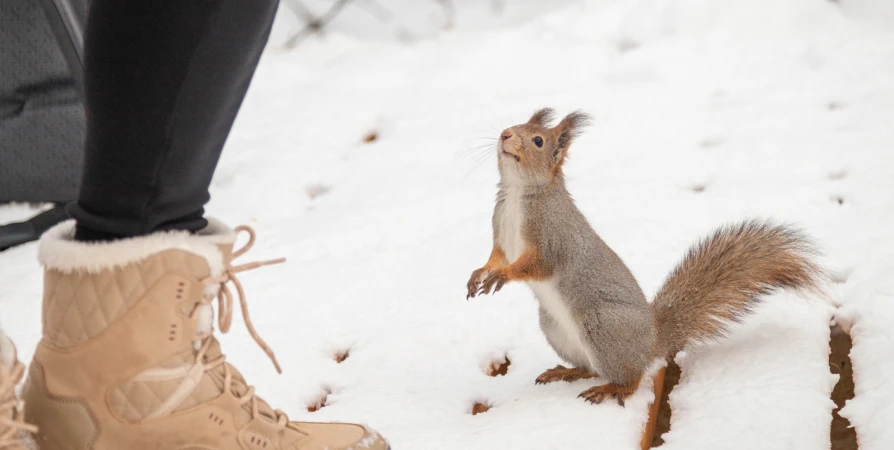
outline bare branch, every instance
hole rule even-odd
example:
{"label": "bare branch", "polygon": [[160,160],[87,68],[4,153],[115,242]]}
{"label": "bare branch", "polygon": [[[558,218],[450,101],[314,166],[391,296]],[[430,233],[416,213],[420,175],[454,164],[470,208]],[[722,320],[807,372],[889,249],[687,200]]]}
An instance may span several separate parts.
{"label": "bare branch", "polygon": [[312,12],[299,0],[288,0],[284,2],[286,6],[293,14],[297,16],[305,22],[309,22],[314,20],[314,16]]}
{"label": "bare branch", "polygon": [[293,49],[308,36],[315,33],[321,34],[325,26],[329,24],[343,9],[351,0],[336,0],[334,3],[324,14],[317,18],[311,18],[303,29],[294,34],[285,42],[284,46],[288,49]]}
{"label": "bare branch", "polygon": [[375,0],[366,0],[356,5],[368,13],[374,18],[383,24],[393,27],[392,32],[395,38],[403,42],[412,42],[417,38],[410,31],[400,24],[394,26],[394,21],[392,13],[386,8],[380,4]]}
{"label": "bare branch", "polygon": [[386,8],[381,5],[375,0],[366,0],[356,4],[356,6],[365,11],[379,21],[386,24],[390,24],[393,20],[391,12]]}

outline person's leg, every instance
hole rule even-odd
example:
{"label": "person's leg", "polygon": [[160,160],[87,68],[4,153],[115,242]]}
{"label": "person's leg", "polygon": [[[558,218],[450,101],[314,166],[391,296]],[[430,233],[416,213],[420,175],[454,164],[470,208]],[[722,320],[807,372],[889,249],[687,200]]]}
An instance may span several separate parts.
{"label": "person's leg", "polygon": [[76,237],[80,240],[102,240],[143,235],[156,231],[174,229],[196,231],[206,226],[202,208],[209,198],[208,188],[222,149],[267,40],[277,6],[278,0],[215,0],[141,1],[93,0],[85,34],[85,102],[87,129],[84,173],[78,200],[68,208],[77,223]]}
{"label": "person's leg", "polygon": [[[80,200],[71,207],[75,219],[50,228],[41,238],[37,256],[44,268],[43,331],[22,391],[25,421],[38,427],[35,441],[42,450],[113,448],[195,448],[229,450],[365,449],[386,450],[389,444],[375,432],[358,424],[293,422],[254,394],[254,390],[223,354],[215,330],[229,331],[235,299],[239,301],[247,329],[279,369],[276,359],[250,322],[237,273],[280,261],[232,264],[251,247],[255,235],[248,227],[232,229],[217,220],[202,218],[211,176],[266,39],[276,6],[276,0],[201,0],[149,1],[94,0],[88,21],[85,74],[88,119],[87,164]],[[252,236],[242,249],[234,249],[237,233],[243,229]],[[217,300],[217,325],[213,325]],[[232,281],[235,291],[225,288]]]}

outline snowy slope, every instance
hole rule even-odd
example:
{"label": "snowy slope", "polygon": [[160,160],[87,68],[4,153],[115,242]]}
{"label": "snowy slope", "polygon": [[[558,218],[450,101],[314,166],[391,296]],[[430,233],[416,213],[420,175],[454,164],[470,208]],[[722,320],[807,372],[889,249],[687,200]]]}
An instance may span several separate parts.
{"label": "snowy slope", "polygon": [[[730,2],[646,1],[563,2],[554,10],[515,9],[507,0],[504,13],[513,17],[491,27],[478,24],[404,43],[334,30],[325,40],[309,39],[290,52],[276,45],[290,32],[289,17],[282,14],[213,181],[210,213],[234,224],[246,222],[258,229],[259,241],[246,259],[286,256],[289,262],[243,276],[254,322],[281,360],[285,374],[279,378],[239,325],[223,339],[228,355],[269,400],[300,420],[361,420],[381,429],[398,449],[576,448],[635,449],[650,395],[646,387],[626,407],[586,405],[575,396],[591,384],[533,386],[533,378],[559,361],[538,331],[534,299],[525,287],[509,285],[496,295],[465,302],[464,286],[470,272],[486,260],[490,247],[490,220],[497,177],[495,157],[486,145],[504,127],[521,122],[538,106],[588,110],[597,120],[572,149],[567,169],[570,190],[596,229],[630,267],[648,294],[652,294],[692,241],[721,224],[746,217],[771,217],[805,227],[826,251],[826,263],[840,278],[831,296],[839,303],[890,287],[894,201],[894,29],[868,21],[829,2],[813,0]],[[691,350],[679,359],[684,377],[670,398],[674,413],[668,448],[814,449],[827,447],[833,377],[827,370],[829,307],[823,299],[777,294],[727,341]],[[878,386],[894,393],[873,354],[892,349],[892,337],[885,333],[892,302],[873,297],[858,304],[873,319],[855,323],[854,352],[858,398],[848,412],[864,442],[890,442],[890,399],[868,400]],[[40,276],[31,245],[0,253],[0,320],[28,359],[39,337]],[[508,355],[511,363],[507,376],[486,377],[483,369]],[[0,222],[29,214],[25,206],[0,207]],[[486,414],[468,414],[476,400],[494,406]],[[313,414],[304,410],[328,392],[327,405]],[[350,356],[339,365],[332,358],[347,349]],[[379,136],[373,143],[360,142],[372,130]]]}

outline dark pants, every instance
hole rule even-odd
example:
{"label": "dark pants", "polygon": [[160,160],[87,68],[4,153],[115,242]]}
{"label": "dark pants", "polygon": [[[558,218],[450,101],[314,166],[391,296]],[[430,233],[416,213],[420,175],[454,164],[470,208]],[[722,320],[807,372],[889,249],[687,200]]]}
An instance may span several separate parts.
{"label": "dark pants", "polygon": [[196,231],[205,227],[204,205],[210,198],[208,190],[217,162],[269,35],[279,0],[146,0],[140,1],[92,0],[85,36],[85,104],[87,127],[84,173],[78,200],[69,206],[69,212],[77,221],[76,238],[83,240],[101,240],[143,235],[157,231],[174,229]]}

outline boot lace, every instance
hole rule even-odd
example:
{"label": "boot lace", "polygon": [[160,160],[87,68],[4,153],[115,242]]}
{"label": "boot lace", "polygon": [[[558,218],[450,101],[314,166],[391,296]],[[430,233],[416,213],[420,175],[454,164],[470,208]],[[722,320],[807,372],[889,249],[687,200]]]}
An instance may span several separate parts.
{"label": "boot lace", "polygon": [[37,427],[23,422],[24,412],[23,404],[15,398],[14,391],[17,384],[21,381],[24,371],[24,366],[20,363],[16,362],[11,370],[7,372],[5,368],[0,369],[2,373],[2,380],[0,380],[0,398],[10,399],[0,405],[0,430],[0,449],[24,445],[21,433],[37,433]]}
{"label": "boot lace", "polygon": [[[202,305],[210,306],[216,299],[218,303],[218,326],[222,333],[227,333],[232,323],[233,293],[227,285],[231,284],[235,287],[236,295],[240,305],[244,323],[248,332],[270,359],[279,374],[283,372],[272,350],[259,335],[253,325],[247,307],[246,297],[241,283],[235,274],[265,266],[285,262],[285,257],[272,260],[253,262],[235,266],[228,264],[221,275],[204,278],[201,282],[205,285],[215,285],[220,287],[216,296],[204,296],[192,312],[191,317],[195,319]],[[242,406],[250,404],[251,417],[255,420],[259,415],[259,400],[254,394],[254,387],[246,385],[244,392],[237,392],[233,385],[233,375],[224,355],[221,354],[209,361],[203,361],[213,341],[213,327],[206,332],[196,334],[196,340],[202,342],[196,354],[196,365],[202,365],[205,372],[209,372],[221,367],[224,375],[224,390],[236,396]],[[235,228],[235,233],[246,232],[250,241],[233,253],[231,261],[244,254],[254,245],[255,233],[251,227],[243,225]],[[285,429],[290,419],[280,410],[274,410],[278,430]]]}

